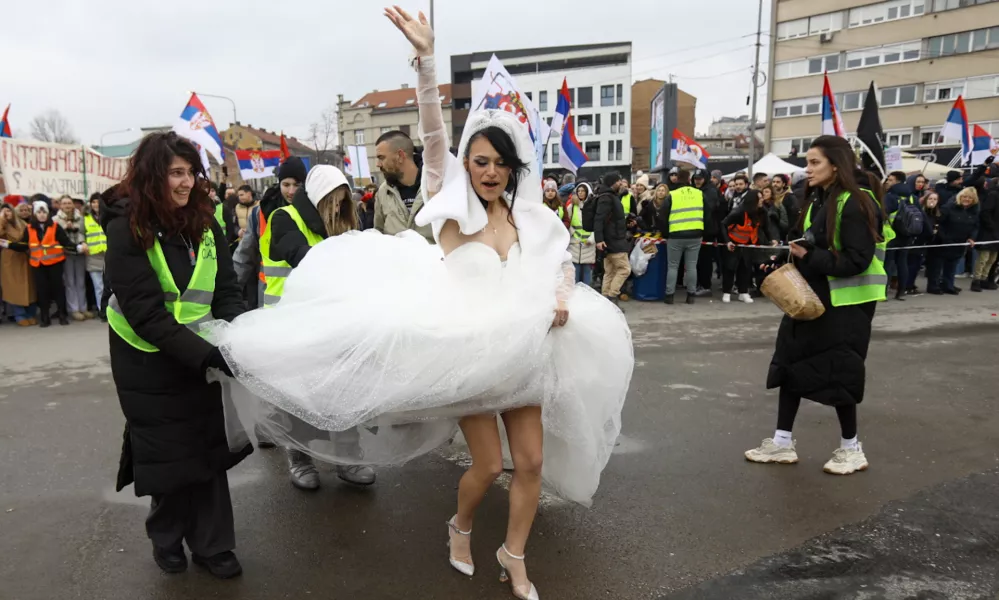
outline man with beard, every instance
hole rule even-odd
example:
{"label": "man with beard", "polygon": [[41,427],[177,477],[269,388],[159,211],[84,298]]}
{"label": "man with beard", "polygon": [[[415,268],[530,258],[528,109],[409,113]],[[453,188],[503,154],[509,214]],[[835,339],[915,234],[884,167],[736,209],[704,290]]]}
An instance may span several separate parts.
{"label": "man with beard", "polygon": [[424,205],[425,199],[420,188],[421,183],[422,169],[414,161],[414,146],[410,136],[398,130],[384,133],[376,141],[377,166],[385,176],[386,180],[379,188],[375,196],[374,219],[374,228],[384,234],[393,235],[408,229],[414,230],[433,244],[432,226],[417,227],[414,219]]}
{"label": "man with beard", "polygon": [[736,208],[742,204],[749,190],[749,180],[747,176],[743,174],[737,174],[732,180],[730,187],[732,195],[727,207],[726,216]]}

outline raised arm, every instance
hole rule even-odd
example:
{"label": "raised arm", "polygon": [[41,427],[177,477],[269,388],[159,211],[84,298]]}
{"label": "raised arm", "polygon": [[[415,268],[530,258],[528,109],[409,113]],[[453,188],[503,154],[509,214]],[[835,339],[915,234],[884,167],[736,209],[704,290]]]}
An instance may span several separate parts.
{"label": "raised arm", "polygon": [[449,141],[440,101],[434,54],[434,34],[426,17],[421,11],[416,19],[399,7],[385,8],[385,14],[407,38],[412,43],[416,56],[414,63],[418,73],[417,98],[419,113],[419,133],[423,146],[424,176],[428,185],[424,192],[428,200],[439,192],[443,183],[446,157],[449,153]]}

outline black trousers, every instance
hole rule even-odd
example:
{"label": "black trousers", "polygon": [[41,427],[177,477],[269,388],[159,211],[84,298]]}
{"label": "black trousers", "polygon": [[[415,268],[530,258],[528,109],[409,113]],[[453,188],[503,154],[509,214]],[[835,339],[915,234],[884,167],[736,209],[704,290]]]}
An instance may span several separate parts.
{"label": "black trousers", "polygon": [[[779,394],[777,429],[789,432],[793,430],[794,423],[801,401],[801,397],[790,393],[781,388]],[[856,404],[850,404],[835,407],[840,424],[842,438],[849,440],[857,436],[857,417]]]}
{"label": "black trousers", "polygon": [[740,256],[737,263],[734,266],[729,264],[723,269],[722,286],[722,292],[728,294],[730,292],[734,282],[740,295],[748,293],[750,284],[753,276],[753,271],[749,264]]}
{"label": "black trousers", "polygon": [[[898,292],[904,292],[909,278],[909,250],[900,250],[893,248],[893,246],[902,247],[910,245],[909,240],[905,239],[900,242],[896,239],[887,247],[885,266],[886,270],[893,262],[896,266],[896,273],[898,284]],[[901,295],[896,292],[896,296]]]}
{"label": "black trousers", "polygon": [[53,301],[57,306],[57,318],[64,319],[67,315],[65,287],[63,281],[64,264],[60,262],[54,265],[35,267],[31,268],[34,274],[38,304],[40,311],[40,318],[43,323],[49,320],[50,310]]}
{"label": "black trousers", "polygon": [[234,519],[226,471],[220,471],[213,479],[183,488],[172,493],[152,496],[151,508],[146,520],[147,534],[155,546],[166,549],[179,548],[185,539],[191,552],[204,558],[235,549]]}
{"label": "black trousers", "polygon": [[711,291],[714,267],[717,259],[718,248],[714,246],[702,246],[698,255],[697,270],[698,287]]}

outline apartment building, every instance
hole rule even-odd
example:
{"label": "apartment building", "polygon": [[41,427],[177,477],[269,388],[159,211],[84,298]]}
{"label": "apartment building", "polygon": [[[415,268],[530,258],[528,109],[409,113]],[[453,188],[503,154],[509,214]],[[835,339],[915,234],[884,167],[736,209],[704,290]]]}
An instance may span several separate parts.
{"label": "apartment building", "polygon": [[[565,77],[569,88],[576,135],[589,160],[580,172],[580,177],[593,177],[608,170],[617,170],[623,174],[631,173],[632,157],[632,79],[631,42],[481,52],[451,56],[451,73],[454,97],[453,139],[458,140],[469,113],[472,97],[472,82],[481,78],[492,55],[496,54],[523,92],[530,97],[542,116],[550,121],[554,114],[559,91]],[[554,139],[545,147],[545,169],[559,170],[559,143]]]}
{"label": "apartment building", "polygon": [[[382,134],[394,130],[401,130],[412,138],[417,146],[421,145],[417,134],[419,120],[416,91],[406,83],[399,89],[382,91],[374,90],[354,102],[341,100],[338,109],[338,124],[344,146],[360,145],[366,147],[373,182],[380,183],[385,179],[376,166],[377,159],[375,149],[376,141]],[[452,115],[451,84],[441,84],[439,89],[445,123],[445,127],[450,127]]]}
{"label": "apartment building", "polygon": [[827,72],[848,132],[855,132],[871,80],[878,88],[881,121],[889,146],[899,146],[917,153],[930,153],[938,149],[959,145],[938,135],[957,96],[965,96],[969,119],[999,138],[999,0],[895,0],[875,2],[868,0],[775,0],[771,16],[770,71],[768,81],[768,113],[766,137],[769,151],[785,156],[795,147],[804,150],[821,131],[823,72]]}

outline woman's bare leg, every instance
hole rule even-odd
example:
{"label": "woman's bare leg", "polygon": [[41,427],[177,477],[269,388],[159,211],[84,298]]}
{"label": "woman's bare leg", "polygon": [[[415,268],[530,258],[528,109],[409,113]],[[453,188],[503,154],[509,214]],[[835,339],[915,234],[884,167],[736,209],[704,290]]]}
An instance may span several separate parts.
{"label": "woman's bare leg", "polygon": [[[505,545],[510,555],[523,556],[537,510],[541,487],[543,436],[540,407],[525,407],[502,414],[506,429],[514,465],[514,470],[509,497],[509,519]],[[506,565],[514,584],[519,586],[527,583],[526,570],[523,561],[505,560]]]}
{"label": "woman's bare leg", "polygon": [[[472,465],[461,478],[459,485],[457,515],[454,523],[461,531],[471,531],[475,512],[489,488],[502,471],[502,450],[495,414],[486,414],[461,418],[460,425],[472,458]],[[471,564],[470,536],[452,535],[452,557]]]}

